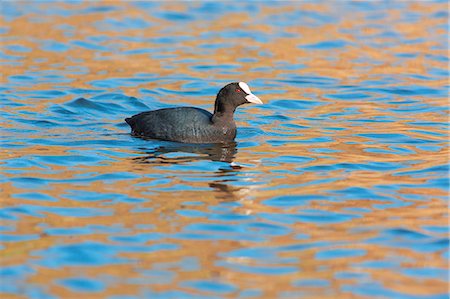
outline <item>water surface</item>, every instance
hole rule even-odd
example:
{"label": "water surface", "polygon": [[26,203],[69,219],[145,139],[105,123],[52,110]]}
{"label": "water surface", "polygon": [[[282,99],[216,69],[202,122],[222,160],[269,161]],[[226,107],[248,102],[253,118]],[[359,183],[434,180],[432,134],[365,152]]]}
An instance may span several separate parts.
{"label": "water surface", "polygon": [[[449,250],[448,225],[448,9],[446,1],[340,2],[75,2],[1,2],[0,19],[2,76],[0,89],[2,129],[0,235],[0,293],[7,298],[245,298],[447,298]],[[212,110],[216,92],[226,83],[245,80],[265,104],[240,107],[235,116],[239,129],[235,144],[225,146],[180,144],[132,137],[124,118],[146,110],[177,106],[195,106]]]}

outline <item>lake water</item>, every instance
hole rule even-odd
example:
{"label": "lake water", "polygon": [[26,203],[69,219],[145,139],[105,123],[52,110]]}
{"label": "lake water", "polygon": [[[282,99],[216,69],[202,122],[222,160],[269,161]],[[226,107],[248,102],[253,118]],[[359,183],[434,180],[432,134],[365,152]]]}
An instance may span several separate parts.
{"label": "lake water", "polygon": [[[427,299],[448,298],[449,229],[448,224],[448,63],[448,5],[447,1],[299,2],[35,2],[1,1],[1,123],[0,293],[2,298],[416,298]],[[226,146],[182,144],[133,138],[124,118],[146,110],[177,106],[195,106],[212,110],[216,93],[226,83],[245,80],[265,104],[240,106],[235,116],[239,129],[235,144]]]}

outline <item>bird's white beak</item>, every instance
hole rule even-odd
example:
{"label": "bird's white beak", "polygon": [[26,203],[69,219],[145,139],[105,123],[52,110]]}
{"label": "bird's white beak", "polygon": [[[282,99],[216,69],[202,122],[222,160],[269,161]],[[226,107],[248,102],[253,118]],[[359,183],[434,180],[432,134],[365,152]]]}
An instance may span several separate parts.
{"label": "bird's white beak", "polygon": [[263,103],[258,97],[251,93],[246,96],[245,97],[246,100],[251,103],[259,104],[263,104]]}
{"label": "bird's white beak", "polygon": [[248,102],[257,104],[261,104],[263,103],[258,97],[253,94],[252,93],[247,83],[243,82],[239,82],[239,87],[247,94],[245,97],[245,98]]}

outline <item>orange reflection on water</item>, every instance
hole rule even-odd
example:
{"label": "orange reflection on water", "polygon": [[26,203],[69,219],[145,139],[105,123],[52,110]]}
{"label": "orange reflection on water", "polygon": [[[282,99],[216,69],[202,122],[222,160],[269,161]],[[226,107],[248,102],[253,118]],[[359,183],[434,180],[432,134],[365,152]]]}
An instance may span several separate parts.
{"label": "orange reflection on water", "polygon": [[[160,150],[158,156],[133,138],[127,135],[129,128],[119,125],[130,111],[111,112],[90,118],[84,113],[66,116],[84,121],[82,126],[49,126],[24,135],[21,149],[2,148],[2,208],[14,208],[15,219],[2,220],[2,225],[14,227],[4,235],[32,237],[24,241],[3,242],[1,267],[28,265],[35,271],[16,283],[21,291],[4,295],[25,297],[30,287],[41,286],[47,294],[68,298],[83,294],[59,282],[67,278],[82,277],[104,282],[105,288],[88,294],[89,298],[102,298],[115,295],[144,296],[147,289],[157,293],[178,290],[194,296],[211,294],[184,284],[193,280],[212,280],[234,285],[220,296],[236,299],[246,291],[257,291],[255,297],[362,298],[366,295],[351,290],[367,283],[378,283],[390,294],[433,296],[447,293],[448,281],[435,275],[414,275],[405,270],[426,268],[446,270],[448,261],[443,249],[426,251],[423,247],[408,246],[410,239],[398,240],[387,233],[404,229],[428,236],[436,242],[448,242],[443,233],[432,233],[424,227],[446,227],[448,218],[447,191],[431,185],[430,180],[441,178],[439,172],[433,177],[417,175],[422,170],[441,167],[448,163],[447,127],[417,125],[421,122],[447,123],[447,99],[441,95],[411,94],[406,96],[398,91],[419,86],[431,90],[442,89],[448,81],[433,74],[448,67],[444,59],[430,59],[430,55],[447,57],[447,49],[441,48],[444,19],[427,17],[446,9],[445,3],[408,3],[404,8],[386,9],[381,20],[367,18],[367,11],[344,11],[345,7],[335,3],[282,3],[274,7],[261,3],[258,11],[247,11],[240,6],[218,18],[195,18],[183,24],[156,16],[158,12],[189,13],[198,3],[169,2],[161,4],[151,13],[131,3],[104,2],[119,9],[66,16],[25,14],[10,21],[2,17],[0,27],[7,28],[2,45],[5,55],[20,56],[17,60],[6,57],[3,62],[18,64],[2,68],[1,84],[10,88],[4,92],[16,105],[1,107],[16,118],[34,120],[35,114],[46,115],[52,121],[51,108],[81,97],[89,98],[100,93],[118,93],[138,98],[151,107],[157,101],[169,105],[192,105],[212,109],[214,95],[176,94],[187,90],[199,91],[198,80],[217,89],[226,81],[246,80],[262,86],[254,91],[269,105],[281,100],[301,103],[306,109],[289,109],[280,104],[276,110],[251,105],[239,110],[235,118],[244,133],[257,128],[263,132],[238,140],[237,153],[230,158],[240,167],[210,164],[208,154],[193,152],[185,158]],[[108,263],[96,265],[69,264],[49,266],[52,260],[65,260],[56,248],[87,243],[106,244],[115,250]],[[287,25],[259,21],[280,18],[299,8],[336,18],[339,23],[312,25],[303,22]],[[154,79],[115,87],[94,85],[112,78],[138,78],[140,74],[152,74]],[[98,21],[125,22],[128,17],[152,24],[144,29],[123,26],[122,30],[99,26]],[[276,206],[267,203],[280,196],[316,196],[296,205]],[[88,9],[97,3],[39,3],[43,8]],[[354,100],[339,97],[343,91],[337,86],[356,86],[368,97]],[[14,139],[18,123],[5,119],[1,123],[7,138]],[[48,51],[42,48],[41,40],[50,40],[67,46],[66,51]],[[41,83],[39,73],[51,70],[70,81],[54,83],[51,76]],[[81,152],[93,159],[78,161],[51,162],[54,157],[78,156]],[[322,86],[297,82],[313,76],[336,82]],[[416,143],[400,141],[401,135],[413,140],[427,140],[438,148],[431,150]],[[344,46],[331,49],[314,49],[314,44],[342,41]],[[353,255],[329,258],[326,253],[331,250],[355,250]],[[97,50],[72,42],[87,41],[89,37],[98,37]],[[13,83],[12,77],[35,74],[36,79],[26,83]],[[35,92],[53,90],[67,92],[55,97],[39,97]],[[425,104],[423,111],[403,110],[408,99],[414,105]],[[64,137],[68,144],[39,144],[38,140],[56,140]],[[375,140],[370,134],[392,134],[392,140]],[[254,34],[229,37],[230,31],[248,30]],[[19,53],[10,49],[14,44],[29,48],[29,52]],[[327,284],[303,285],[298,281],[316,279]],[[403,19],[407,12],[421,15],[413,22]],[[326,223],[329,218],[341,216],[349,217],[342,221]],[[92,90],[77,94],[66,91],[75,88]],[[31,163],[26,166],[6,163],[23,160]],[[95,122],[101,123],[97,131],[88,129]],[[386,29],[385,23],[396,35],[383,34]],[[157,42],[169,36],[177,42]],[[95,142],[75,147],[72,142]],[[375,190],[362,196],[356,190]],[[398,39],[417,39],[409,43],[400,43]],[[383,193],[379,186],[395,186]],[[386,81],[381,85],[370,85],[370,81]],[[83,200],[84,191],[95,199]],[[91,216],[78,209],[93,209]],[[385,167],[394,164],[403,165],[401,169]],[[53,229],[63,229],[79,233],[63,233]],[[410,59],[399,59],[406,54],[416,55]],[[313,222],[321,215],[325,223]],[[204,70],[198,65],[218,67]],[[245,255],[248,249],[255,249],[256,253]],[[220,158],[222,152],[210,154]],[[109,178],[122,173],[122,178]]]}

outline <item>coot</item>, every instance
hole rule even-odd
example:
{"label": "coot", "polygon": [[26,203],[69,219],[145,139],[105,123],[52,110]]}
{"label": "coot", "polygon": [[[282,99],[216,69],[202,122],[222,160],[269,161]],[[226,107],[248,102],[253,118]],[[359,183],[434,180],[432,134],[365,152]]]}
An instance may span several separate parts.
{"label": "coot", "polygon": [[251,103],[263,104],[261,100],[251,92],[249,86],[244,82],[233,82],[222,88],[218,93],[215,101],[214,112],[213,114],[203,109],[192,107],[188,107],[168,108],[144,112],[125,119],[132,129],[132,134],[136,136],[187,143],[225,143],[233,141],[236,135],[236,125],[233,117],[235,109],[242,104]]}

